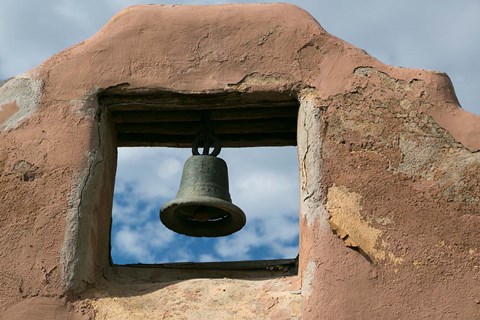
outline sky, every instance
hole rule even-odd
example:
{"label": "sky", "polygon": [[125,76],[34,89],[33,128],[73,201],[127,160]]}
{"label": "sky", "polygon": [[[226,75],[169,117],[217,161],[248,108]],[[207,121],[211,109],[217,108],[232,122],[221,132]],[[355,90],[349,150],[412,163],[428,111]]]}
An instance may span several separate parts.
{"label": "sky", "polygon": [[[184,161],[191,155],[191,149],[159,148],[119,148],[119,157],[116,180],[113,212],[112,253],[113,260],[118,263],[133,263],[137,262],[150,263],[192,261],[200,262],[294,258],[298,255],[298,175],[296,147],[277,147],[273,148],[223,148],[219,156],[227,162],[230,193],[234,204],[242,208],[247,217],[247,224],[242,230],[227,237],[209,238],[190,237],[177,234],[164,227],[159,220],[159,209],[162,204],[174,198],[178,190]],[[138,168],[141,160],[142,166]]]}
{"label": "sky", "polygon": [[[247,216],[247,225],[243,230],[231,236],[214,240],[179,236],[165,229],[158,220],[158,211],[162,203],[174,197],[178,187],[183,164],[190,154],[188,150],[160,148],[120,148],[115,188],[112,241],[112,255],[115,263],[157,263],[169,261],[215,261],[278,258],[294,258],[298,252],[298,183],[296,149],[292,147],[265,149],[260,148],[240,149],[224,149],[220,156],[228,162],[231,194],[234,202],[244,210]],[[366,0],[303,0],[299,1],[285,1],[297,5],[308,11],[330,33],[364,50],[385,63],[402,67],[428,69],[446,72],[451,78],[461,105],[467,110],[480,115],[480,1],[476,0],[384,0],[380,1]],[[143,2],[131,0],[0,0],[0,80],[25,72],[57,52],[92,36],[115,14],[125,7]],[[180,4],[221,4],[229,1],[178,1],[151,1],[147,3]],[[246,3],[255,1],[236,1]]]}

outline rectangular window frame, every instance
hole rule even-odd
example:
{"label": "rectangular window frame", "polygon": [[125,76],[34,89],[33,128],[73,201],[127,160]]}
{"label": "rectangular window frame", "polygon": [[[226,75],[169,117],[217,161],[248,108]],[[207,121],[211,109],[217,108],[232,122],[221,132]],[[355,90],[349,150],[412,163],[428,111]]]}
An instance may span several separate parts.
{"label": "rectangular window frame", "polygon": [[[190,147],[196,128],[187,124],[200,118],[206,110],[213,121],[220,121],[221,125],[220,133],[223,146],[230,147],[291,146],[297,144],[297,120],[300,103],[292,92],[263,92],[247,93],[231,92],[191,94],[168,92],[134,92],[115,89],[106,91],[98,96],[98,103],[102,111],[103,122],[110,128],[116,156],[116,148],[132,146]],[[129,264],[123,265],[113,264],[110,254],[111,239],[109,234],[108,245],[109,269],[104,274],[109,278],[151,281],[185,280],[195,278],[232,278],[236,279],[269,278],[298,275],[299,256],[293,259],[256,260],[225,262],[202,262],[147,264]],[[172,118],[180,124],[177,129],[171,125]],[[155,125],[155,120],[165,124],[162,129]],[[191,130],[186,134],[180,130]]]}

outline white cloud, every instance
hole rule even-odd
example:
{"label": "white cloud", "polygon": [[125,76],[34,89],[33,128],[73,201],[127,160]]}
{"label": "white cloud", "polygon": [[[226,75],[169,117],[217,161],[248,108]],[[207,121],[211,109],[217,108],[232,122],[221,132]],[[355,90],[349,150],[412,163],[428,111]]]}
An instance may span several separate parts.
{"label": "white cloud", "polygon": [[[257,170],[265,170],[265,172],[254,172],[241,176],[234,177],[237,179],[232,179],[232,191],[234,202],[242,208],[249,216],[249,218],[261,218],[266,219],[273,216],[284,215],[291,215],[291,211],[298,211],[298,186],[297,179],[289,179],[289,177],[281,172],[267,171],[269,168],[262,167]],[[284,168],[292,170],[292,166]]]}
{"label": "white cloud", "polygon": [[172,241],[174,240],[175,233],[162,227],[160,220],[156,218],[156,220],[145,225],[145,226],[142,230],[145,234],[146,242],[148,246],[155,250],[164,249],[170,246]]}
{"label": "white cloud", "polygon": [[261,236],[256,232],[250,228],[243,231],[241,237],[234,235],[230,237],[226,238],[221,238],[218,242],[215,247],[215,253],[225,260],[247,260],[251,259],[251,255],[249,252],[253,247],[258,246],[261,242]]}
{"label": "white cloud", "polygon": [[200,256],[199,254],[198,262],[213,262],[218,261],[218,258],[211,254],[201,254]]}
{"label": "white cloud", "polygon": [[149,249],[150,249],[145,243],[141,237],[142,233],[129,227],[122,227],[114,236],[113,244],[115,252],[121,255],[125,256],[133,260],[145,262],[149,262],[155,259],[153,256]]}
{"label": "white cloud", "polygon": [[[142,224],[131,224],[129,225],[121,224],[118,230],[112,234],[113,239],[112,244],[112,254],[114,257],[114,261],[124,259],[132,263],[156,263],[164,256],[168,253],[168,249],[174,239],[175,234],[169,230],[162,228],[159,221],[152,220]],[[178,261],[186,261],[182,259],[191,259],[192,257],[184,252],[179,252],[176,256]]]}
{"label": "white cloud", "polygon": [[291,219],[286,219],[278,218],[274,220],[268,219],[257,219],[254,221],[243,230],[229,237],[221,238],[215,246],[215,253],[225,260],[247,260],[252,259],[253,254],[260,250],[265,251],[261,254],[263,259],[282,258],[293,258],[297,256],[298,252],[298,246],[292,243],[298,242],[299,232],[298,222]]}
{"label": "white cloud", "polygon": [[[150,216],[150,212],[156,208],[155,203],[148,203],[144,198],[140,202],[138,198],[134,198],[134,196],[125,194],[117,194],[114,200],[114,204],[112,212],[112,216],[115,221],[123,224],[134,225],[140,224],[144,223],[149,220]],[[117,198],[122,198],[122,204]]]}
{"label": "white cloud", "polygon": [[220,155],[227,163],[229,168],[230,190],[233,202],[242,208],[246,213],[250,219],[260,218],[269,219],[276,216],[283,215],[292,216],[292,212],[298,212],[299,181],[298,174],[298,166],[296,147],[282,147],[280,148],[245,148],[240,150],[230,149],[225,149]]}
{"label": "white cloud", "polygon": [[125,185],[131,185],[130,196],[140,199],[146,199],[150,200],[162,198],[172,198],[178,190],[179,182],[178,176],[181,175],[184,160],[188,157],[189,151],[184,149],[152,148],[119,148],[118,157],[117,178],[115,188],[122,192]]}

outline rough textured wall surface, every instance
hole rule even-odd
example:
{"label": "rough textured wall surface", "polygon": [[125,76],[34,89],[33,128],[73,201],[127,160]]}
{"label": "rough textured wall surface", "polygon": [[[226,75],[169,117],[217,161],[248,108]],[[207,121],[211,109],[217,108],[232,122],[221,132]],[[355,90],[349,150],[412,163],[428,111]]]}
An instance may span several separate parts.
{"label": "rough textured wall surface", "polygon": [[[80,318],[121,319],[109,312],[113,306],[129,308],[129,319],[194,318],[199,309],[190,309],[191,295],[181,293],[197,287],[206,296],[196,300],[196,306],[213,312],[216,295],[227,312],[225,318],[237,319],[238,303],[253,303],[247,296],[282,301],[277,315],[268,308],[241,308],[246,319],[255,312],[258,319],[290,319],[480,319],[480,181],[480,117],[460,109],[448,77],[443,73],[390,67],[324,31],[312,17],[296,7],[283,4],[264,5],[178,6],[134,6],[120,13],[92,38],[57,54],[30,72],[0,83],[0,287],[0,314],[3,319],[55,319]],[[103,138],[109,134],[96,100],[97,94],[115,85],[136,92],[168,91],[190,93],[289,91],[301,101],[298,130],[298,146],[301,181],[300,266],[299,277],[270,281],[279,284],[274,291],[263,290],[266,284],[250,281],[219,282],[212,280],[193,281],[162,286],[146,283],[144,288],[117,290],[115,282],[99,282],[108,266],[108,214],[115,160]],[[226,286],[241,291],[243,300],[215,291]],[[288,281],[302,281],[299,295],[288,292]],[[176,297],[176,306],[167,296]]]}
{"label": "rough textured wall surface", "polygon": [[192,279],[184,281],[145,284],[119,282],[99,285],[90,298],[96,315],[96,319],[180,319],[199,320],[222,319],[269,319],[276,320],[301,318],[301,305],[302,299],[297,281],[280,279],[276,280],[262,280],[214,279]]}

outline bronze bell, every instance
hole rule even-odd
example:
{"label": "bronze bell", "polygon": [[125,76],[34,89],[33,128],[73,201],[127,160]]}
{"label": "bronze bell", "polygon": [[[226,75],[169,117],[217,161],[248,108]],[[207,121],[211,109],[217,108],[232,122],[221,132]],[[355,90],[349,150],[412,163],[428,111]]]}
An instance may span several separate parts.
{"label": "bronze bell", "polygon": [[194,143],[193,154],[185,163],[183,170],[180,187],[175,199],[164,204],[160,211],[160,221],[168,228],[178,233],[189,236],[202,237],[213,237],[226,236],[240,230],[246,223],[245,213],[238,207],[232,203],[229,192],[227,166],[224,160],[216,157],[220,150],[218,143],[211,155],[207,153],[210,146],[206,146],[207,151],[202,156],[197,152],[198,139]]}

